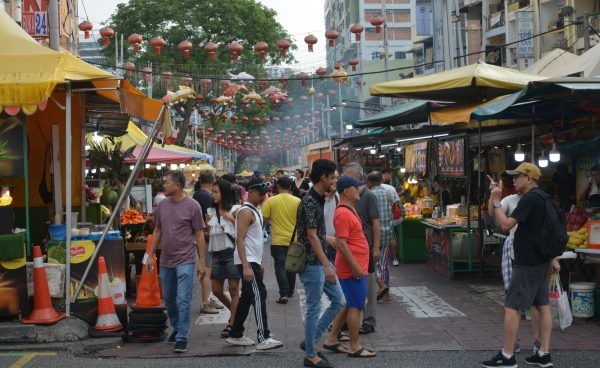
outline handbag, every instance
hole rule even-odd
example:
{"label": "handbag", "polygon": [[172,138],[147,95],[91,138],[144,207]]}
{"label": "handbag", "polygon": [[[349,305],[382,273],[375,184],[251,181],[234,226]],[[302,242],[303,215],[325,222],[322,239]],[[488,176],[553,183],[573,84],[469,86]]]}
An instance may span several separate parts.
{"label": "handbag", "polygon": [[563,330],[570,326],[573,322],[573,318],[569,303],[567,293],[563,290],[560,281],[559,273],[553,273],[550,288],[550,304],[553,320],[553,325],[558,326]]}
{"label": "handbag", "polygon": [[404,214],[404,210],[402,206],[399,201],[394,202],[391,197],[391,195],[387,192],[386,192],[388,200],[391,204],[392,214],[392,220],[393,226],[396,226],[401,223]]}
{"label": "handbag", "polygon": [[290,242],[285,262],[285,268],[287,272],[294,273],[299,273],[303,272],[305,267],[306,261],[306,250],[304,244],[294,240],[296,234],[297,224],[296,224],[293,231]]}

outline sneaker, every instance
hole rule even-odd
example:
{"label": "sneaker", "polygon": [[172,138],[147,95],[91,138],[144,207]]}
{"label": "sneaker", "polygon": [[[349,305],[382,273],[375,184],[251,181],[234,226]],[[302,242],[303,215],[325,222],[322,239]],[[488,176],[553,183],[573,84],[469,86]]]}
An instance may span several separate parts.
{"label": "sneaker", "polygon": [[211,305],[210,302],[207,302],[203,303],[201,308],[200,311],[201,314],[218,314],[219,312],[216,308]]}
{"label": "sneaker", "polygon": [[268,350],[278,348],[283,346],[283,342],[281,342],[270,337],[265,340],[259,343],[256,348],[258,350]]}
{"label": "sneaker", "polygon": [[393,266],[399,266],[399,262],[398,259],[394,259],[392,263]]}
{"label": "sneaker", "polygon": [[537,340],[533,343],[532,354],[538,354],[539,349],[540,351],[541,343]]}
{"label": "sneaker", "polygon": [[177,341],[175,344],[173,351],[173,352],[178,353],[182,353],[187,351],[187,342],[183,341]]}
{"label": "sneaker", "polygon": [[534,365],[540,367],[553,367],[552,359],[551,358],[550,354],[545,354],[541,357],[538,352],[525,359],[525,363],[529,365]]}
{"label": "sneaker", "polygon": [[509,358],[505,358],[501,350],[496,356],[491,359],[487,361],[482,362],[482,367],[499,367],[512,368],[516,368],[518,367],[514,354]]}
{"label": "sneaker", "polygon": [[514,353],[520,353],[521,351],[521,350],[520,346],[518,342],[516,342],[513,350]]}
{"label": "sneaker", "polygon": [[208,304],[212,307],[218,310],[223,309],[224,309],[224,305],[223,305],[213,298],[209,298],[209,300]]}
{"label": "sneaker", "polygon": [[177,331],[173,331],[168,338],[167,343],[171,344],[175,344],[176,340]]}
{"label": "sneaker", "polygon": [[243,336],[238,338],[232,337],[227,338],[225,341],[230,344],[234,345],[243,346],[250,346],[255,345],[255,342],[251,339],[245,336]]}

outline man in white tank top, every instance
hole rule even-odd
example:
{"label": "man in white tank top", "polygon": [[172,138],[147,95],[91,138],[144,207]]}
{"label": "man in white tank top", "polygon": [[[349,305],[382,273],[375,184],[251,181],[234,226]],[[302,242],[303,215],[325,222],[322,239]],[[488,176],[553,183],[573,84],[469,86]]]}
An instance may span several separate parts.
{"label": "man in white tank top", "polygon": [[281,342],[270,337],[270,332],[268,328],[266,307],[267,291],[263,281],[263,270],[261,266],[264,246],[263,241],[263,219],[257,207],[262,203],[269,189],[269,185],[259,178],[252,178],[248,184],[248,201],[243,204],[238,211],[236,219],[236,228],[237,232],[236,241],[237,251],[234,255],[234,261],[242,275],[242,288],[233,326],[230,333],[230,337],[226,339],[226,343],[242,346],[250,346],[256,343],[244,335],[244,324],[252,305],[254,310],[257,327],[258,350],[267,350],[284,346]]}

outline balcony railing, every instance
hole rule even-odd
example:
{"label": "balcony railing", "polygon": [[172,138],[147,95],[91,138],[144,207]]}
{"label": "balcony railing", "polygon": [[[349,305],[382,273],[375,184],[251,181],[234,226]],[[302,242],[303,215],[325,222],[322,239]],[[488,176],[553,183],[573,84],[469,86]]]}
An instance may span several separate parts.
{"label": "balcony railing", "polygon": [[488,31],[495,28],[501,27],[505,25],[505,16],[504,11],[500,11],[498,12],[492,13],[487,15],[486,18],[486,31]]}

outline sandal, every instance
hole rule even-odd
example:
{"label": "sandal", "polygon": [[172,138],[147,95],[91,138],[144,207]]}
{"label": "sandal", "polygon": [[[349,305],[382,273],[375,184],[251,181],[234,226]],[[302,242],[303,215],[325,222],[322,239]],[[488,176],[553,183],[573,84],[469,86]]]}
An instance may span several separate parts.
{"label": "sandal", "polygon": [[389,293],[389,287],[385,286],[384,287],[380,289],[377,293],[377,301],[379,301],[383,298],[385,294]]}
{"label": "sandal", "polygon": [[288,298],[286,297],[280,297],[276,302],[276,303],[281,304],[287,304],[288,302]]}
{"label": "sandal", "polygon": [[372,358],[377,356],[377,353],[364,348],[360,348],[360,349],[354,352],[348,352],[347,355],[348,357],[359,358]]}
{"label": "sandal", "polygon": [[338,343],[331,345],[323,344],[323,348],[334,353],[348,353],[348,350],[342,345]]}
{"label": "sandal", "polygon": [[232,325],[227,325],[225,329],[223,330],[221,334],[221,338],[229,338],[231,333]]}

